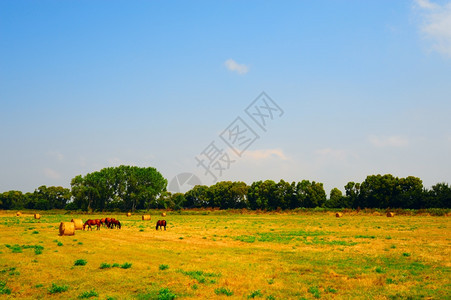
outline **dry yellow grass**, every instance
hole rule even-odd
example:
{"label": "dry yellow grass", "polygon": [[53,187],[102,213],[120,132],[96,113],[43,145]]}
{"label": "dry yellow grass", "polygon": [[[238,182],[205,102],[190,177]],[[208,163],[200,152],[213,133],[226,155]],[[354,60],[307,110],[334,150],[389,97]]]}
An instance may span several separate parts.
{"label": "dry yellow grass", "polygon": [[[0,281],[6,282],[12,293],[3,297],[12,299],[21,298],[29,299],[48,298],[75,299],[83,292],[95,289],[101,299],[112,297],[119,299],[157,299],[160,289],[167,288],[181,299],[203,299],[226,298],[215,294],[215,290],[222,287],[232,290],[234,294],[229,299],[246,298],[254,291],[261,290],[262,299],[272,296],[276,299],[313,299],[317,290],[321,299],[352,299],[423,298],[445,299],[450,293],[449,279],[451,250],[449,237],[450,220],[446,217],[424,217],[398,216],[390,219],[361,214],[344,218],[331,218],[329,214],[277,214],[187,215],[172,214],[166,231],[156,231],[153,223],[141,222],[141,216],[132,216],[122,221],[122,230],[103,228],[99,231],[80,231],[74,236],[57,236],[59,221],[69,221],[71,217],[64,215],[48,215],[40,221],[31,218],[14,218],[14,213],[0,213]],[[23,249],[21,253],[13,253],[6,245],[43,245],[42,254],[36,255],[31,249]],[[68,291],[50,296],[48,289],[52,283],[69,286]],[[126,262],[132,263],[131,269],[113,268],[100,269],[101,263],[122,264]],[[86,259],[87,265],[74,267],[74,260]],[[13,267],[21,275],[7,275]],[[89,219],[100,219],[102,215],[90,215]],[[160,270],[159,265],[168,265],[167,270]],[[111,216],[118,219],[124,214]],[[210,278],[204,274],[217,274]],[[31,234],[34,229],[40,234]],[[64,245],[58,247],[57,240]]]}

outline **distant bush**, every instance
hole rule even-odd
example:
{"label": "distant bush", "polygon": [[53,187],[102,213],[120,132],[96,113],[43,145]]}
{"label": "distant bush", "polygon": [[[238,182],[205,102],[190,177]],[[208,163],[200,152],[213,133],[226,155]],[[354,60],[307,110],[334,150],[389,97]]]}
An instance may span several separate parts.
{"label": "distant bush", "polygon": [[58,286],[57,284],[53,283],[52,282],[52,287],[48,290],[50,294],[60,293],[64,292],[68,290],[68,286],[66,285]]}
{"label": "distant bush", "polygon": [[74,265],[77,266],[83,266],[87,264],[87,261],[83,259],[79,259],[75,261]]}
{"label": "distant bush", "polygon": [[162,290],[161,288],[158,294],[158,300],[172,300],[176,298],[176,295],[167,288],[163,288]]}
{"label": "distant bush", "polygon": [[78,298],[85,298],[98,297],[98,293],[94,290],[90,290],[92,291],[86,291],[81,294],[80,294]]}
{"label": "distant bush", "polygon": [[120,267],[124,269],[127,269],[131,267],[132,265],[133,264],[127,262],[123,264],[120,266]]}
{"label": "distant bush", "polygon": [[111,265],[107,263],[101,263],[100,268],[101,269],[111,268]]}
{"label": "distant bush", "polygon": [[234,294],[233,291],[232,291],[227,288],[222,287],[220,288],[215,289],[215,294],[220,295],[232,296]]}
{"label": "distant bush", "polygon": [[11,290],[7,287],[5,282],[1,281],[0,282],[0,294],[4,294],[9,295],[11,294]]}

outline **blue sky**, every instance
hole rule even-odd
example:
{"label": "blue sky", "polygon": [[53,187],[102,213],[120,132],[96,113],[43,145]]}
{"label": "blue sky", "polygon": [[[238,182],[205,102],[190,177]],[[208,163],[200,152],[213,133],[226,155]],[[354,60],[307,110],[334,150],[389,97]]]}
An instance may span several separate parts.
{"label": "blue sky", "polygon": [[[451,1],[395,1],[0,1],[0,191],[14,190],[32,191],[41,185],[61,185],[69,188],[71,178],[106,167],[124,164],[156,167],[168,181],[181,172],[195,173],[203,183],[209,185],[214,182],[195,161],[212,141],[234,161],[217,179],[251,182],[266,179],[296,181],[305,179],[323,182],[328,193],[333,186],[341,189],[349,181],[363,181],[367,175],[388,173],[403,177],[411,175],[420,177],[427,187],[438,182],[451,182],[451,45]],[[240,157],[235,155],[219,136],[239,116],[260,136]],[[264,90],[283,111],[283,115],[268,121],[267,132],[262,131],[243,111]]]}

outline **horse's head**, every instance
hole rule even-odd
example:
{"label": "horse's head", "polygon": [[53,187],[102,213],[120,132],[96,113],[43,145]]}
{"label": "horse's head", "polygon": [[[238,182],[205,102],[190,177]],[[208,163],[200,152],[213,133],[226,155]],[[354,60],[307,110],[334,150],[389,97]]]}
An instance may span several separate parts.
{"label": "horse's head", "polygon": [[121,228],[121,224],[118,220],[117,222],[117,226],[119,227],[120,230]]}

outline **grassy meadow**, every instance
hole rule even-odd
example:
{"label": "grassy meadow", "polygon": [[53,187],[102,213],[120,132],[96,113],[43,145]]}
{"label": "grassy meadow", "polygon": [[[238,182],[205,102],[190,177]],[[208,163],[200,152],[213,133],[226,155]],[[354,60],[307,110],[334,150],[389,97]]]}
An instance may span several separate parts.
{"label": "grassy meadow", "polygon": [[[333,213],[254,213],[193,211],[180,214],[169,212],[165,218],[169,224],[166,231],[155,231],[156,220],[163,219],[155,210],[150,221],[142,221],[141,216],[112,213],[83,215],[41,212],[41,219],[35,220],[31,212],[18,217],[11,211],[0,211],[0,298],[45,299],[96,299],[210,299],[214,298],[231,299],[416,299],[420,298],[445,299],[451,295],[451,251],[450,218],[443,216],[397,216],[393,218],[361,213],[346,214],[338,219]],[[79,218],[85,220],[112,216],[122,222],[122,229],[106,229],[87,231],[77,230],[74,236],[58,236],[59,222]]]}

